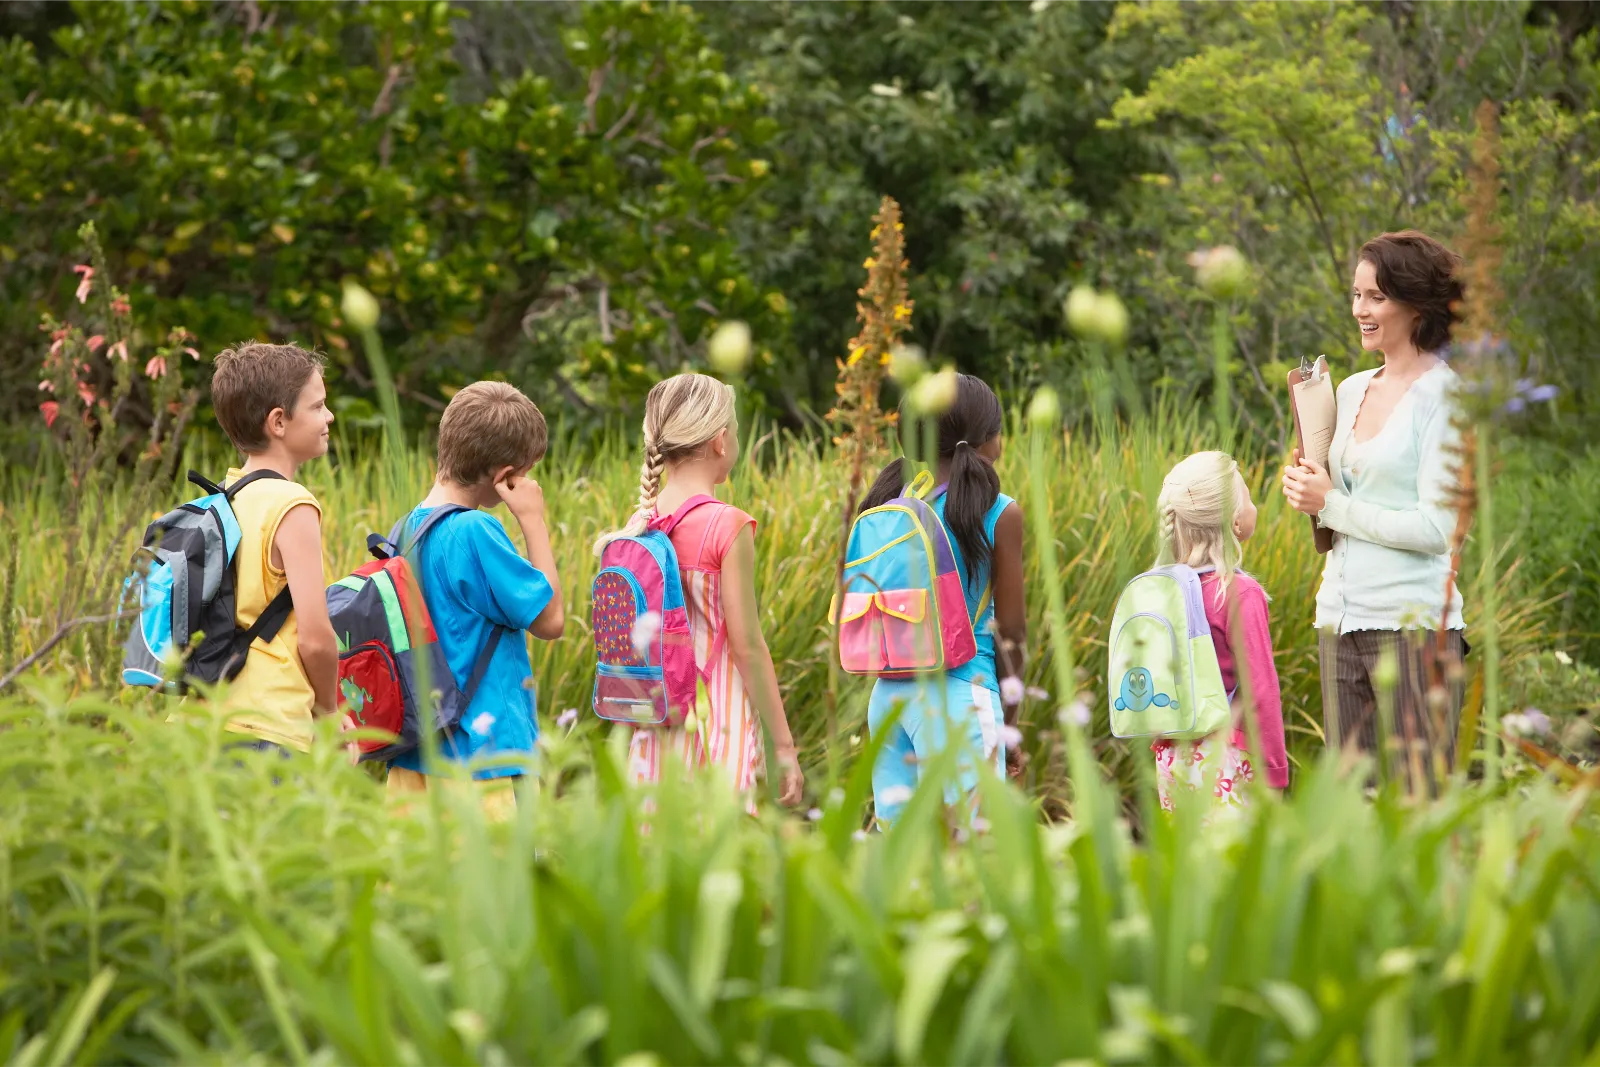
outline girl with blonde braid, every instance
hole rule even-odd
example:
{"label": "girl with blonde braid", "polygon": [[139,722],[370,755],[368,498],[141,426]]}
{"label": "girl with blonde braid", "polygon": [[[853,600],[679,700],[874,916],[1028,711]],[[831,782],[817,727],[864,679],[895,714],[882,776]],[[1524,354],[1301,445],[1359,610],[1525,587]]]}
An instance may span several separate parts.
{"label": "girl with blonde braid", "polygon": [[[697,663],[705,675],[690,722],[673,729],[637,728],[630,745],[630,769],[635,781],[657,781],[663,757],[671,755],[693,768],[715,766],[752,807],[763,750],[757,710],[773,738],[781,779],[781,802],[792,807],[802,800],[803,781],[768,646],[761,631],[755,588],[754,518],[732,505],[721,503],[690,509],[668,532],[677,555]],[[644,452],[637,509],[625,528],[597,540],[596,555],[615,536],[637,536],[652,524],[668,519],[696,495],[714,496],[739,458],[733,387],[701,374],[682,374],[661,381],[648,393],[643,424]]]}
{"label": "girl with blonde braid", "polygon": [[[1269,785],[1281,789],[1288,785],[1288,771],[1280,691],[1269,627],[1268,596],[1256,579],[1240,569],[1243,543],[1254,533],[1257,511],[1235,461],[1224,452],[1210,451],[1193,454],[1176,465],[1164,480],[1158,503],[1162,523],[1157,567],[1180,563],[1194,568],[1200,575],[1205,611],[1225,687],[1237,702],[1240,670],[1234,653],[1244,657]],[[1210,791],[1219,804],[1230,806],[1244,802],[1243,784],[1253,778],[1247,732],[1238,714],[1232,727],[1192,743],[1160,738],[1151,745],[1157,763],[1159,796],[1163,807],[1172,810],[1172,790],[1178,786]]]}

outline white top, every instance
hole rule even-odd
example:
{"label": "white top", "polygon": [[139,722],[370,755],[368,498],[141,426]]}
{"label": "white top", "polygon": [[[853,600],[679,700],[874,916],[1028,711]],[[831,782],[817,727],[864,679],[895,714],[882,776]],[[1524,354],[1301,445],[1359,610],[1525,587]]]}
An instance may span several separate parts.
{"label": "white top", "polygon": [[1375,370],[1357,373],[1344,380],[1337,389],[1337,421],[1329,458],[1329,471],[1334,487],[1317,519],[1335,533],[1333,549],[1327,554],[1316,604],[1316,626],[1344,633],[1358,630],[1437,629],[1443,617],[1445,629],[1463,628],[1460,589],[1453,586],[1448,606],[1444,600],[1456,514],[1446,500],[1454,484],[1458,430],[1451,423],[1457,374],[1442,362],[1419,377],[1397,404],[1382,429],[1366,442],[1353,442],[1353,424]]}

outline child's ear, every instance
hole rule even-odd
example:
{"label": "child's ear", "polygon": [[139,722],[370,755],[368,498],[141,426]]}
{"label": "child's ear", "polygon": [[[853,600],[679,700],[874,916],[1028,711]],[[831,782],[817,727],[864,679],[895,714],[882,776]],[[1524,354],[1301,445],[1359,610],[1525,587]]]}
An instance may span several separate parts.
{"label": "child's ear", "polygon": [[283,407],[276,407],[269,412],[264,421],[264,430],[267,438],[280,437],[284,434],[289,415]]}

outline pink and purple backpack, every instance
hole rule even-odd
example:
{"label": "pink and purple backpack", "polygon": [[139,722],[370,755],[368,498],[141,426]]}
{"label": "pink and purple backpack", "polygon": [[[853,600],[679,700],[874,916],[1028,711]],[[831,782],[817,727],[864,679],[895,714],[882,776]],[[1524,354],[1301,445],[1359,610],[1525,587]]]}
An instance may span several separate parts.
{"label": "pink and purple backpack", "polygon": [[848,673],[898,680],[961,666],[977,656],[976,639],[947,529],[931,505],[945,487],[932,488],[932,476],[924,471],[894,500],[861,513],[850,528],[842,585],[832,613],[838,619],[840,666]]}
{"label": "pink and purple backpack", "polygon": [[720,503],[712,496],[694,495],[670,515],[653,519],[642,535],[616,537],[602,549],[601,566],[592,586],[592,632],[598,658],[592,708],[599,718],[639,726],[680,726],[695,705],[697,681],[703,676],[696,663],[677,554],[668,535],[699,505]]}

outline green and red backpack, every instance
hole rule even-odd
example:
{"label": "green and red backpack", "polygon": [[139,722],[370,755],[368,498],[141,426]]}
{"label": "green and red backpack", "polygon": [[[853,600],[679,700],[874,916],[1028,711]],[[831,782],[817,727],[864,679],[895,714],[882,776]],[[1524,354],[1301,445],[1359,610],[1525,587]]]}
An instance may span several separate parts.
{"label": "green and red backpack", "polygon": [[457,505],[443,505],[434,510],[409,537],[403,536],[410,515],[398,522],[387,538],[372,534],[367,545],[375,559],[327,588],[327,605],[339,644],[339,712],[351,716],[357,726],[385,732],[390,738],[358,741],[363,761],[390,761],[420,746],[422,739],[422,708],[415,656],[428,655],[433,730],[443,732],[456,726],[463,718],[507,628],[496,626],[481,650],[464,685],[458,685],[438,640],[408,553],[414,553],[429,532],[449,516],[470,509]]}

